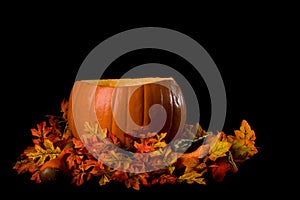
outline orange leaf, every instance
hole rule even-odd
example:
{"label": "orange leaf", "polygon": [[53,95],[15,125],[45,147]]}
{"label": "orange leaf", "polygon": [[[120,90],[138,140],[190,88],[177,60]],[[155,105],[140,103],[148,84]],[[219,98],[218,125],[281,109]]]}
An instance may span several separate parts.
{"label": "orange leaf", "polygon": [[211,166],[212,176],[215,181],[220,182],[224,180],[222,179],[224,179],[227,172],[228,171],[232,170],[232,166],[231,165],[227,160],[226,158],[219,158],[217,161],[216,165]]}
{"label": "orange leaf", "polygon": [[69,102],[67,100],[63,99],[63,101],[61,103],[61,112],[63,113],[62,118],[67,119],[68,108]]}
{"label": "orange leaf", "polygon": [[255,141],[256,137],[254,130],[252,130],[250,126],[246,120],[243,120],[242,122],[239,130],[235,130],[235,136],[229,136],[227,137],[229,142],[233,144],[230,150],[232,154],[234,159],[238,162],[242,162],[246,160],[247,160],[258,152],[258,150],[255,145]]}

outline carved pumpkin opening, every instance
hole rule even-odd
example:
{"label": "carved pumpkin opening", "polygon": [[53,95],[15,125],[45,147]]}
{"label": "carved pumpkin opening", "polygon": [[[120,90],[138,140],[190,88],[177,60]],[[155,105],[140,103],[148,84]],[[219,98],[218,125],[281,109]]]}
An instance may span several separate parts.
{"label": "carved pumpkin opening", "polygon": [[156,83],[162,81],[174,81],[174,79],[169,77],[167,78],[155,77],[151,77],[149,78],[131,78],[113,79],[108,79],[90,80],[82,80],[82,82],[88,82],[86,83],[102,86],[113,87],[140,86],[147,84],[151,84]]}

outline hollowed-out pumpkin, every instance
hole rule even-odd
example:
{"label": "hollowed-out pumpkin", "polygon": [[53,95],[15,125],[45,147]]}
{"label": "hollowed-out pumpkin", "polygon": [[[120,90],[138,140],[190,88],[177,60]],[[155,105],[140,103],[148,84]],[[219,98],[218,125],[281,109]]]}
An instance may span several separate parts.
{"label": "hollowed-out pumpkin", "polygon": [[[102,129],[106,128],[110,132],[116,135],[125,146],[130,144],[130,137],[125,137],[128,133],[133,132],[139,127],[148,127],[150,132],[167,132],[167,140],[171,140],[182,127],[186,119],[186,106],[182,91],[173,78],[156,78],[150,77],[148,78],[105,79],[95,80],[83,80],[75,82],[72,89],[69,100],[68,117],[68,125],[74,137],[80,138],[80,134],[84,129],[84,125],[87,121],[89,124],[98,123]],[[160,109],[155,104],[163,106],[164,110]],[[165,114],[165,121],[162,121],[162,114]],[[160,126],[160,130],[154,130]],[[150,126],[151,122],[153,126]]]}

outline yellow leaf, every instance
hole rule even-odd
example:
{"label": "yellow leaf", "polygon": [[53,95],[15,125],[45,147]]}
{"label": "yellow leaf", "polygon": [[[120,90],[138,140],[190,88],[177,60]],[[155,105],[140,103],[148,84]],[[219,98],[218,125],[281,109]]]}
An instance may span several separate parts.
{"label": "yellow leaf", "polygon": [[154,144],[154,148],[162,148],[166,146],[167,145],[165,141],[162,140],[166,137],[167,133],[160,133],[162,134],[157,135],[159,134],[156,135],[157,140]]}
{"label": "yellow leaf", "polygon": [[99,185],[102,186],[111,181],[110,180],[106,175],[103,175],[99,181]]}
{"label": "yellow leaf", "polygon": [[156,135],[158,142],[162,141],[162,139],[164,139],[166,137],[167,133],[160,133],[162,134],[158,134]]}
{"label": "yellow leaf", "polygon": [[88,133],[89,134],[95,135],[99,137],[101,139],[103,139],[107,137],[107,130],[106,128],[101,130],[100,132],[98,129],[99,126],[98,123],[95,123],[94,126],[90,125],[90,123],[89,122],[85,122],[84,125],[85,129],[84,127],[84,131]]}
{"label": "yellow leaf", "polygon": [[232,144],[226,141],[217,141],[211,149],[211,154],[210,152],[209,158],[214,161],[219,157],[226,156],[226,154],[229,150]]}
{"label": "yellow leaf", "polygon": [[196,183],[200,184],[204,184],[204,185],[206,184],[205,180],[206,179],[201,176],[208,170],[204,170],[200,173],[199,173],[195,171],[190,171],[186,173],[185,173],[178,178],[179,183],[180,182],[184,181],[189,184],[192,184],[196,182]]}
{"label": "yellow leaf", "polygon": [[31,159],[38,165],[42,165],[46,160],[47,159],[51,160],[57,157],[61,152],[60,147],[54,148],[53,143],[49,140],[45,140],[44,143],[44,145],[46,149],[44,149],[40,146],[36,144],[35,147],[35,151],[30,151],[26,153],[26,157],[27,156]]}
{"label": "yellow leaf", "polygon": [[[33,154],[38,152],[41,153],[41,154],[46,152],[46,150],[45,150],[41,147],[39,145],[35,145],[35,150],[37,151],[31,154]],[[27,155],[28,157],[28,154]],[[29,155],[30,155],[30,154],[29,153]]]}
{"label": "yellow leaf", "polygon": [[168,169],[171,175],[174,171],[175,169],[175,166],[169,166]]}

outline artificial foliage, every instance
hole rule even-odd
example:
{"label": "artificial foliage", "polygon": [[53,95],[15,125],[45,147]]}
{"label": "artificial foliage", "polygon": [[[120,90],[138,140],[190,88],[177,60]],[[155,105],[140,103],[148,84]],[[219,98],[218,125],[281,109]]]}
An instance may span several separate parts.
{"label": "artificial foliage", "polygon": [[[111,132],[104,128],[100,131],[98,125],[90,122],[84,122],[85,133],[79,138],[73,136],[72,132],[68,127],[68,114],[67,110],[69,102],[64,100],[60,104],[62,116],[48,115],[45,121],[41,122],[31,129],[32,137],[32,145],[28,146],[19,156],[14,164],[13,169],[19,174],[30,173],[30,180],[38,184],[45,182],[56,182],[57,171],[69,178],[70,183],[79,187],[92,179],[98,180],[99,187],[108,187],[111,182],[119,182],[123,183],[125,187],[139,190],[143,187],[151,187],[152,185],[181,183],[182,184],[197,184],[204,185],[208,184],[207,179],[210,178],[217,182],[222,182],[228,173],[237,173],[240,165],[258,153],[258,149],[255,145],[256,136],[254,131],[246,120],[242,120],[239,129],[234,130],[230,134],[220,131],[214,133],[205,131],[199,123],[195,124],[186,124],[182,133],[182,138],[191,138],[191,147],[185,152],[180,151],[181,147],[185,145],[185,140],[179,137],[173,145],[168,145],[165,140],[167,132],[155,133],[150,133],[145,130],[141,129],[139,134],[145,134],[145,137],[139,138],[131,138],[131,145],[125,147],[123,143]],[[157,170],[140,173],[133,173],[138,169],[147,169],[147,164],[151,161],[152,166],[154,164],[164,166]],[[118,152],[113,149],[117,147],[124,148],[132,153],[135,159],[125,158],[121,156]],[[159,154],[139,158],[140,153],[146,153],[158,151],[161,153]],[[140,159],[148,159],[143,162],[136,162]],[[162,165],[162,162],[168,162],[167,166]],[[111,163],[115,165],[107,165],[104,163]],[[125,170],[117,170],[121,168]]]}

